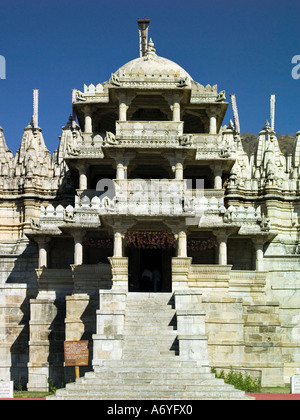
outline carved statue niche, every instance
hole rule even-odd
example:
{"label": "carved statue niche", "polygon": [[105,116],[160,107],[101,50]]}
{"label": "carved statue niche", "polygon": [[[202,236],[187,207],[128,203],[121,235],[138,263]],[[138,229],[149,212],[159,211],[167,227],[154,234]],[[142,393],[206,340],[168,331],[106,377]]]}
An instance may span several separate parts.
{"label": "carved statue niche", "polygon": [[179,138],[179,142],[181,146],[189,146],[193,144],[193,135],[191,134],[186,134],[184,135]]}
{"label": "carved statue niche", "polygon": [[111,132],[106,132],[105,143],[114,145],[119,143],[117,139],[116,138],[115,134],[114,134]]}

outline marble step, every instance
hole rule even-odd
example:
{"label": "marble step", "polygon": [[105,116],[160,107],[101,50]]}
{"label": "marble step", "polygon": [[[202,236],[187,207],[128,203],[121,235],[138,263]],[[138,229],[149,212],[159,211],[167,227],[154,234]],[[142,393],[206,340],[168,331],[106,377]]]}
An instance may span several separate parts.
{"label": "marble step", "polygon": [[[143,390],[133,389],[125,389],[122,387],[95,392],[93,389],[89,390],[71,391],[61,390],[63,391],[58,390],[55,399],[81,399],[85,400],[89,399],[93,399],[97,400],[102,399],[112,399],[123,400],[127,399],[134,400],[138,399],[147,400],[152,399],[159,400],[170,399],[174,400],[181,399],[185,400],[196,399],[214,399],[218,400],[227,399],[251,399],[246,397],[244,392],[227,388],[227,390],[215,388],[211,390],[206,390],[204,389],[199,391],[195,390],[171,389],[159,389],[155,390],[147,389]],[[47,397],[47,399],[52,399],[51,397]]]}

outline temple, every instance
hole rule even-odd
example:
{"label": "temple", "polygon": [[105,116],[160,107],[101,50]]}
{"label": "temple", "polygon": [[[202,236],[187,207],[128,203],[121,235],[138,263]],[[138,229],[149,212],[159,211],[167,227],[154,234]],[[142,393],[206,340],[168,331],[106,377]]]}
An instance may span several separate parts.
{"label": "temple", "polygon": [[[50,380],[60,385],[75,379],[73,369],[64,365],[64,340],[89,340],[90,366],[81,369],[81,373],[97,371],[106,363],[126,360],[128,345],[130,306],[146,301],[158,304],[165,295],[173,299],[175,323],[171,329],[176,346],[174,359],[193,362],[205,369],[231,367],[261,372],[263,386],[287,385],[291,376],[300,373],[300,264],[299,243],[300,131],[295,137],[293,154],[286,156],[281,152],[272,122],[266,122],[258,136],[256,152],[250,157],[244,150],[237,117],[224,125],[228,103],[224,92],[214,86],[198,84],[180,65],[158,55],[152,40],[146,41],[142,32],[140,57],[130,61],[112,73],[108,81],[84,86],[84,91],[72,90],[72,114],[63,129],[58,148],[52,156],[46,147],[38,120],[38,93],[34,91],[34,117],[24,131],[20,147],[15,156],[7,147],[2,127],[0,130],[0,351],[0,379],[11,379],[32,391],[48,391]],[[136,327],[142,329],[145,317],[136,315]],[[156,341],[155,331],[149,329],[148,338]],[[133,357],[139,358],[137,343]]]}

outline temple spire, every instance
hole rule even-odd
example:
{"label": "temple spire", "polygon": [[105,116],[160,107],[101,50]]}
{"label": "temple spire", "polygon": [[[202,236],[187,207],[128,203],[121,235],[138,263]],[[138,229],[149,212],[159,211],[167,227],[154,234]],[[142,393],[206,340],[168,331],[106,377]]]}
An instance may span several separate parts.
{"label": "temple spire", "polygon": [[0,156],[4,154],[9,151],[8,147],[7,146],[3,132],[3,129],[0,125]]}
{"label": "temple spire", "polygon": [[275,94],[271,94],[270,97],[270,115],[271,129],[274,133],[275,129],[275,108],[276,98]]}
{"label": "temple spire", "polygon": [[76,127],[76,110],[74,105],[76,102],[77,89],[72,89],[72,129],[75,129]]}
{"label": "temple spire", "polygon": [[38,128],[38,99],[39,91],[38,89],[34,89],[33,92],[33,127],[34,129]]}
{"label": "temple spire", "polygon": [[236,95],[234,94],[232,94],[230,95],[232,104],[233,111],[234,121],[236,132],[240,134],[240,125],[238,112],[236,100]]}

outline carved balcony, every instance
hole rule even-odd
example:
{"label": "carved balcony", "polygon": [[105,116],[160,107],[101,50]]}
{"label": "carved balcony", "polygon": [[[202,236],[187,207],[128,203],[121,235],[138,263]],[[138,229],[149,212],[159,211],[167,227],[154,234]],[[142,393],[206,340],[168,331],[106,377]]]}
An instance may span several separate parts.
{"label": "carved balcony", "polygon": [[183,122],[163,121],[116,121],[116,138],[118,142],[118,145],[125,146],[150,147],[175,147],[179,146],[179,139],[183,134]]}

